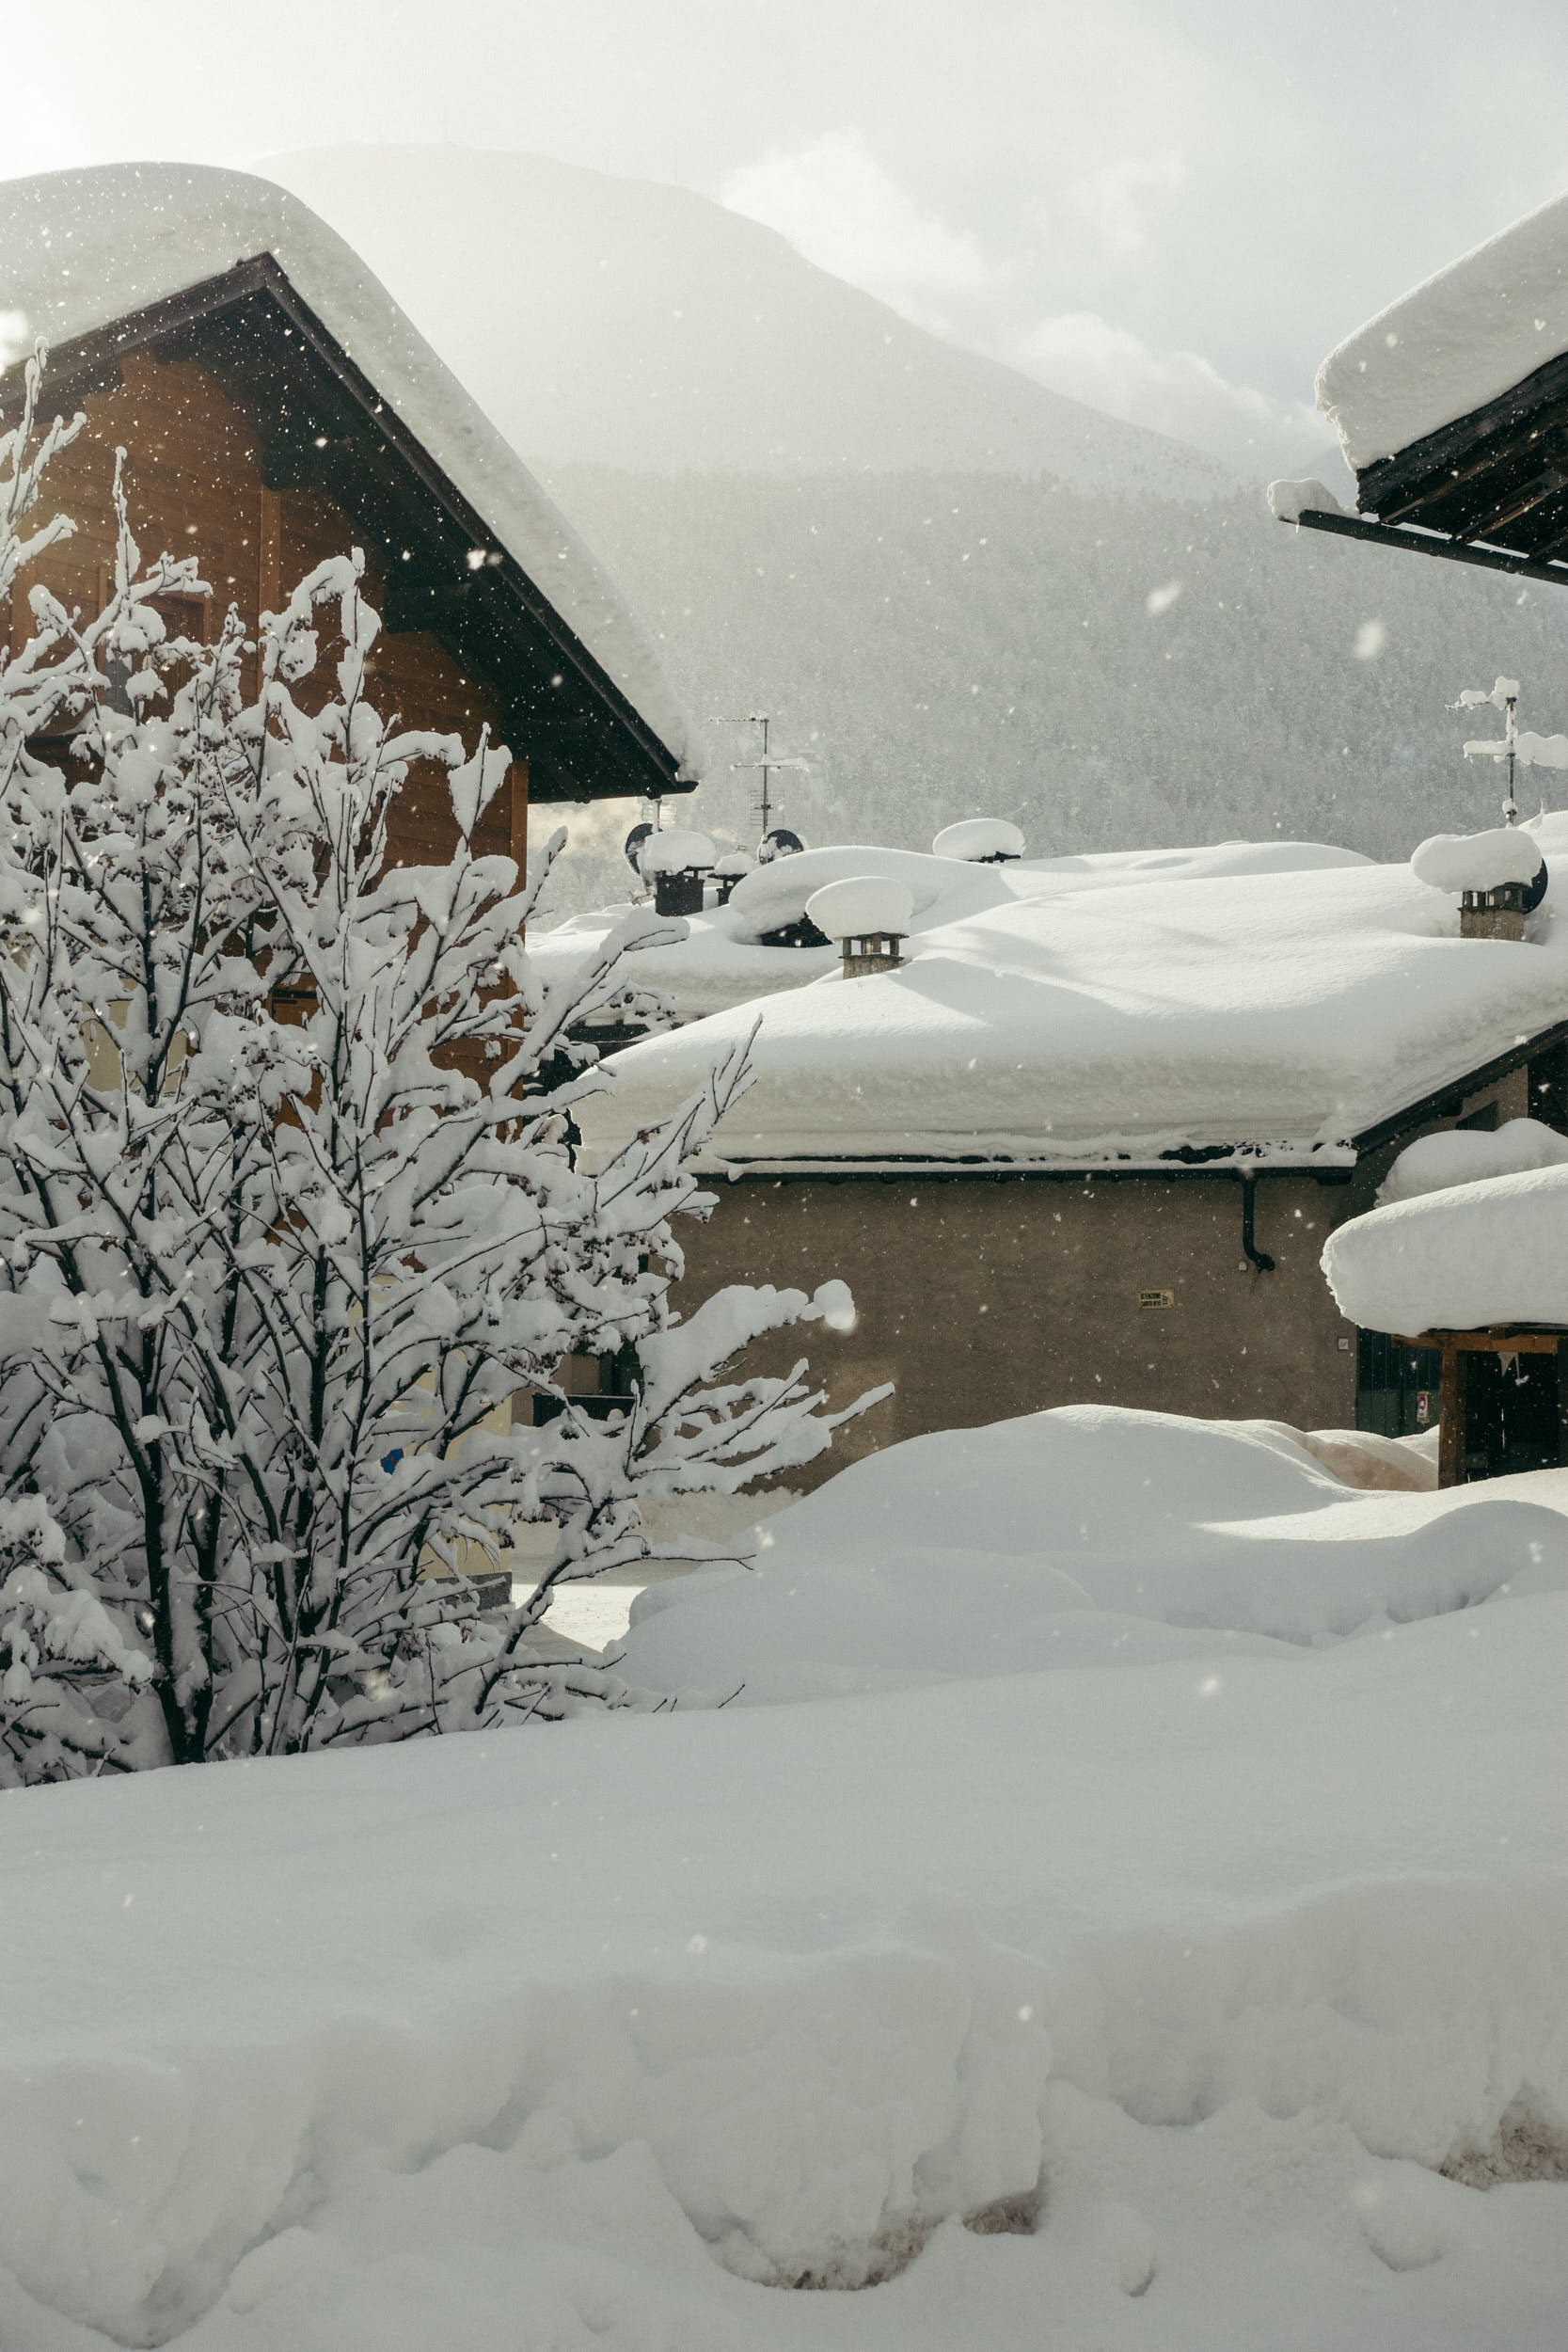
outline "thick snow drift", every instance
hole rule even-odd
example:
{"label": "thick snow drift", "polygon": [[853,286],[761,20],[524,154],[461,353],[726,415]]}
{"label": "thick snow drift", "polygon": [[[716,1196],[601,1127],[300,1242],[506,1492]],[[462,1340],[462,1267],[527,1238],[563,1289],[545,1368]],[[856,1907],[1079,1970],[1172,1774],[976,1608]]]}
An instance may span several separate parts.
{"label": "thick snow drift", "polygon": [[299,199],[264,179],[200,166],[144,162],[50,173],[0,183],[0,310],[21,314],[28,331],[59,345],[224,273],[240,262],[271,253],[300,295],[471,504],[687,771],[700,772],[701,744],[662,675],[651,644],[606,574],[508,443],[352,248]]}
{"label": "thick snow drift", "polygon": [[635,1601],[623,1672],[634,1682],[684,1695],[756,1704],[953,1678],[1209,1653],[1278,1654],[1281,1645],[1321,1645],[1521,1591],[1568,1590],[1568,1473],[1545,1487],[1400,1493],[1351,1491],[1302,1445],[1268,1423],[1209,1422],[1108,1407],[1074,1406],[908,1440],[852,1466],[761,1529],[756,1565],[655,1585]]}
{"label": "thick snow drift", "polygon": [[1465,1330],[1515,1323],[1568,1326],[1568,1166],[1555,1165],[1474,1181],[1376,1208],[1337,1229],[1323,1250],[1323,1267],[1342,1312],[1361,1327],[1409,1335],[1448,1328]]}
{"label": "thick snow drift", "polygon": [[[801,1505],[756,1583],[792,1656],[848,1663],[842,1699],[578,1721],[557,1728],[17,1793],[0,1803],[8,1998],[0,2022],[0,2336],[33,2352],[175,2341],[187,2352],[550,2352],[592,2343],[613,2352],[942,2352],[1157,2344],[1165,2352],[1450,2352],[1555,2342],[1568,2284],[1567,2188],[1459,2186],[1552,2163],[1568,2112],[1564,1991],[1562,1594],[1479,1600],[1516,1538],[1563,1559],[1562,1480],[1542,1476],[1446,1514],[1481,1535],[1468,1588],[1433,1498],[1350,1498],[1269,1432],[1069,1414],[975,1432],[899,1448],[930,1477],[928,1512],[879,1457]],[[907,1534],[950,1545],[945,1629],[987,1678],[958,1680],[952,1653],[916,1689],[865,1693],[867,1657],[832,1580],[879,1564],[933,1632]],[[1046,1542],[1080,1581],[1137,1542],[1151,1572],[1075,1663],[1038,1642],[1004,1580],[1049,1585]],[[1270,1552],[1291,1552],[1307,1613],[1402,1603],[1453,1612],[1323,1646],[1277,1630],[1290,1591]],[[1224,1535],[1240,1621],[1171,1629],[1180,1590],[1219,1596]],[[704,1635],[730,1588],[709,1586],[648,1621]],[[790,2296],[762,2281],[859,2285],[914,2257],[908,2274],[861,2296]]]}
{"label": "thick snow drift", "polygon": [[[692,1092],[712,1062],[756,1025],[753,1085],[714,1133],[709,1166],[803,1168],[838,1162],[1151,1166],[1180,1146],[1247,1146],[1279,1165],[1351,1157],[1357,1134],[1568,1016],[1568,932],[1547,890],[1531,945],[1458,938],[1458,912],[1400,866],[1353,866],[1164,880],[1150,867],[1096,876],[1097,886],[1032,890],[1030,866],[952,866],[990,900],[960,914],[957,893],[916,914],[905,967],[855,984],[781,993],[631,1047],[616,1057],[617,1092],[585,1106],[581,1125],[598,1151]],[[1551,855],[1568,819],[1551,817],[1531,836]]]}
{"label": "thick snow drift", "polygon": [[1336,424],[1348,462],[1357,470],[1402,449],[1512,389],[1568,348],[1568,198],[1559,197],[1449,265],[1382,311],[1341,343],[1323,360],[1317,378],[1317,405]]}

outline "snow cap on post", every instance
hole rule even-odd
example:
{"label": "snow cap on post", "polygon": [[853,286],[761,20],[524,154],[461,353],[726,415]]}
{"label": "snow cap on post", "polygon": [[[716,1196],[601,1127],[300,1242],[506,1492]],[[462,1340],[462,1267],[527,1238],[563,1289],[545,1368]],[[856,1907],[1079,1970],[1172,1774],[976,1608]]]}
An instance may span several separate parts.
{"label": "snow cap on post", "polygon": [[1332,491],[1316,478],[1302,480],[1274,480],[1268,485],[1266,496],[1271,512],[1276,520],[1297,524],[1304,513],[1345,514],[1346,510]]}
{"label": "snow cap on post", "polygon": [[932,843],[932,854],[971,862],[1002,862],[1022,858],[1026,847],[1022,830],[1008,820],[976,818],[951,824],[937,834]]}

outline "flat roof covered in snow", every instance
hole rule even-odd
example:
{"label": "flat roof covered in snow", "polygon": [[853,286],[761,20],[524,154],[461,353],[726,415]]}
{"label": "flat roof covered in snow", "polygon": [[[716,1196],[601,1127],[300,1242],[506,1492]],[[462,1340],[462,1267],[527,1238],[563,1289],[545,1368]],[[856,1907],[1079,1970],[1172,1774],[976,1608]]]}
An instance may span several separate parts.
{"label": "flat roof covered in snow", "polygon": [[[1568,917],[1545,899],[1531,944],[1459,939],[1455,900],[1417,882],[1406,866],[1358,866],[1156,881],[994,903],[913,938],[902,970],[845,980],[835,974],[637,1043],[612,1057],[615,1091],[583,1104],[578,1117],[595,1153],[692,1092],[718,1057],[753,1030],[754,1084],[714,1134],[711,1167],[797,1171],[841,1167],[1160,1168],[1179,1159],[1240,1152],[1256,1165],[1326,1166],[1353,1161],[1357,1138],[1568,1021]],[[1543,847],[1568,861],[1568,818],[1544,819]]]}

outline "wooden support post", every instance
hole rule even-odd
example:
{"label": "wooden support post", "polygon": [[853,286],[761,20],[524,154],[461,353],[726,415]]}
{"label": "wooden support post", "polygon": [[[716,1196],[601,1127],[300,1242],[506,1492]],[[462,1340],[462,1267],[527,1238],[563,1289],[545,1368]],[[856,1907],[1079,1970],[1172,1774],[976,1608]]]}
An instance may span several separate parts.
{"label": "wooden support post", "polygon": [[281,602],[281,516],[279,492],[263,486],[260,492],[258,556],[258,621],[261,612],[277,611]]}
{"label": "wooden support post", "polygon": [[526,882],[528,870],[528,795],[529,778],[528,764],[525,759],[514,758],[510,766],[507,789],[510,795],[510,852],[518,866],[518,888]]}
{"label": "wooden support post", "polygon": [[1441,1489],[1460,1484],[1461,1429],[1463,1411],[1464,1369],[1468,1356],[1449,1339],[1442,1346],[1440,1387],[1439,1468],[1438,1484]]}

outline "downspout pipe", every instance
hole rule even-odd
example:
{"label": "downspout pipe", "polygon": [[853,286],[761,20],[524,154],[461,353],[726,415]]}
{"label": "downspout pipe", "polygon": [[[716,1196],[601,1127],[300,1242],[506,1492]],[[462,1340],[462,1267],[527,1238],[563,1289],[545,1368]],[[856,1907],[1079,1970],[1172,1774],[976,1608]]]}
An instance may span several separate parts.
{"label": "downspout pipe", "polygon": [[1273,1257],[1258,1248],[1255,1238],[1255,1177],[1244,1169],[1241,1174],[1243,1200],[1242,1242],[1244,1257],[1258,1273],[1275,1271],[1275,1263]]}

